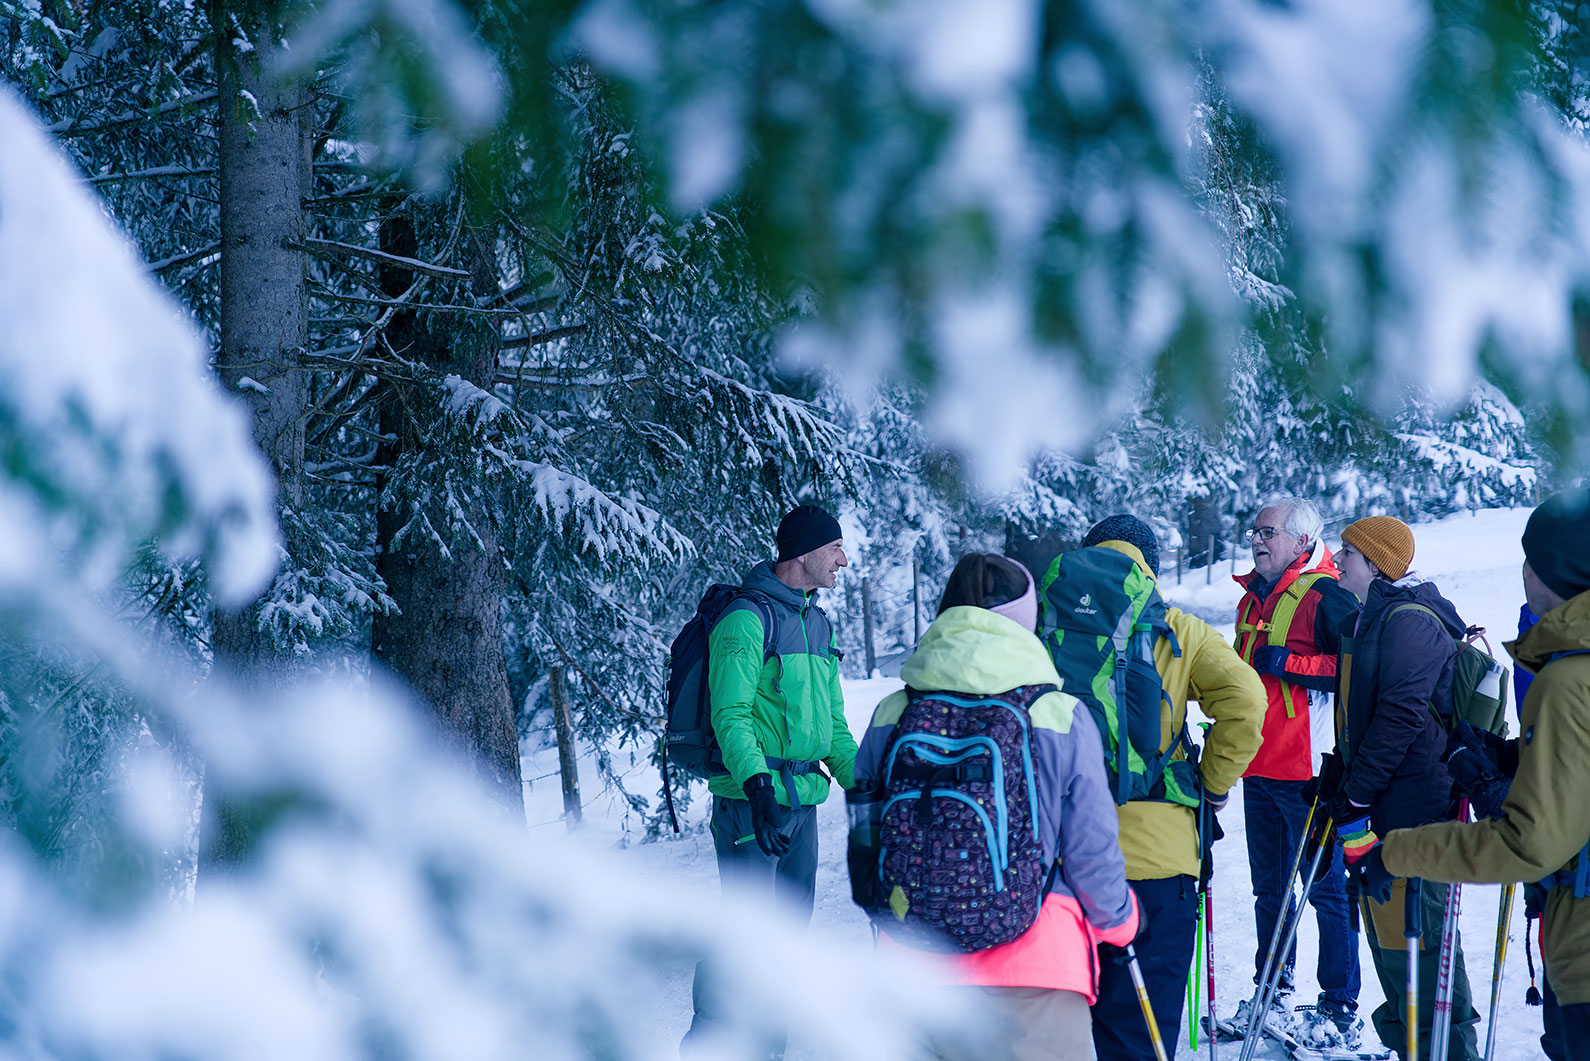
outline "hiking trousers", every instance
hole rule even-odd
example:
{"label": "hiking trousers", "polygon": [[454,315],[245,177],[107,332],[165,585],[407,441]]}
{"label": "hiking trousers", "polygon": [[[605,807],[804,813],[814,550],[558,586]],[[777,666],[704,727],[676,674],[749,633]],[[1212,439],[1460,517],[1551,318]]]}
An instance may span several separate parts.
{"label": "hiking trousers", "polygon": [[[1168,1052],[1173,1052],[1180,1035],[1188,974],[1195,949],[1198,902],[1197,879],[1187,874],[1161,879],[1129,881],[1138,899],[1140,916],[1147,924],[1138,934],[1144,945],[1135,948],[1161,1036]],[[1092,1032],[1098,1061],[1142,1061],[1155,1055],[1128,966],[1107,958],[1100,961],[1099,994],[1092,1012]]]}
{"label": "hiking trousers", "polygon": [[[755,838],[749,801],[713,796],[711,828],[722,883],[752,894],[765,894],[770,915],[776,906],[809,922],[814,908],[818,844],[816,808],[811,805],[787,814],[783,832],[792,839],[789,850],[782,856],[765,855]],[[735,1004],[733,986],[715,977],[709,961],[697,963],[692,988],[694,1015],[680,1049],[687,1054],[694,1039],[710,1034]],[[767,1056],[782,1056],[787,1034],[784,1029],[770,1029]]]}
{"label": "hiking trousers", "polygon": [[[1372,1021],[1382,1042],[1401,1056],[1406,1042],[1405,1003],[1407,963],[1406,939],[1402,936],[1405,882],[1397,881],[1391,901],[1383,906],[1364,900],[1363,923],[1377,974],[1387,1000],[1373,1010]],[[1421,920],[1421,946],[1419,954],[1419,1061],[1429,1058],[1444,907],[1449,885],[1427,880],[1422,883]],[[1447,1059],[1436,1061],[1478,1061],[1480,1054],[1477,1038],[1479,1015],[1472,1003],[1459,932],[1454,941],[1452,1007]]]}
{"label": "hiking trousers", "polygon": [[983,1019],[981,1026],[961,1038],[937,1037],[929,1041],[925,1061],[1091,1061],[1094,1057],[1089,1010],[1085,996],[1073,991],[1052,988],[969,986],[951,989],[972,994],[972,1005]]}
{"label": "hiking trousers", "polygon": [[1557,998],[1542,969],[1543,1001],[1543,1033],[1540,1040],[1544,1054],[1552,1061],[1590,1061],[1590,1003],[1563,1005]]}

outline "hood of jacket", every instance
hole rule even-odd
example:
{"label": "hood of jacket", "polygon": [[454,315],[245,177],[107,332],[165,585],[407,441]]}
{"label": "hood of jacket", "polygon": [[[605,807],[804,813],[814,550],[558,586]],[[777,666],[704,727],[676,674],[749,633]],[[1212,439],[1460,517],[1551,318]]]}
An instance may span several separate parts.
{"label": "hood of jacket", "polygon": [[1532,671],[1538,671],[1555,653],[1590,650],[1590,591],[1576,595],[1550,611],[1516,640],[1505,645],[1518,663]]}
{"label": "hood of jacket", "polygon": [[901,678],[911,688],[924,691],[955,691],[978,695],[994,695],[1022,686],[1047,683],[1061,686],[1060,678],[1046,649],[1037,636],[1016,622],[984,608],[969,606],[947,608],[928,628],[914,654],[902,665]]}
{"label": "hood of jacket", "polygon": [[1358,627],[1360,631],[1366,630],[1393,608],[1405,604],[1418,604],[1428,608],[1437,615],[1451,636],[1461,639],[1465,635],[1467,627],[1453,604],[1442,595],[1436,585],[1411,572],[1395,583],[1383,578],[1376,578],[1370,585],[1361,612]]}
{"label": "hood of jacket", "polygon": [[742,588],[758,591],[779,602],[797,611],[801,610],[808,601],[809,593],[791,587],[777,577],[773,562],[764,560],[756,565],[745,577],[742,582]]}

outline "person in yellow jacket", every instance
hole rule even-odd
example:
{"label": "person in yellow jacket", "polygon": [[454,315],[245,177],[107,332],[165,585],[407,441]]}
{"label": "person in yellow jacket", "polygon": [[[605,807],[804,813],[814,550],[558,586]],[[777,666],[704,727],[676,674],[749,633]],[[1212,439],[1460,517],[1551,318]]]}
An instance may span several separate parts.
{"label": "person in yellow jacket", "polygon": [[1522,538],[1526,560],[1522,570],[1526,600],[1540,621],[1507,647],[1517,664],[1537,674],[1521,706],[1517,769],[1499,816],[1470,823],[1444,822],[1391,831],[1359,861],[1365,890],[1388,895],[1394,877],[1416,877],[1445,882],[1503,883],[1540,881],[1550,887],[1544,914],[1543,953],[1546,971],[1543,1045],[1552,1061],[1590,1060],[1590,490],[1577,489],[1550,497],[1531,515]]}
{"label": "person in yellow jacket", "polygon": [[[1137,952],[1148,991],[1166,1043],[1177,1041],[1187,978],[1195,947],[1201,855],[1195,810],[1174,803],[1134,800],[1118,806],[1119,836],[1127,877],[1139,901],[1146,942]],[[1171,607],[1165,615],[1181,651],[1177,657],[1169,638],[1160,638],[1152,654],[1169,704],[1162,708],[1160,751],[1164,752],[1184,729],[1188,700],[1196,700],[1213,723],[1204,742],[1199,764],[1204,791],[1217,812],[1259,748],[1267,696],[1259,677],[1209,623]],[[1093,1034],[1099,1061],[1137,1061],[1153,1055],[1128,969],[1116,962],[1102,961],[1098,997],[1093,1009]],[[1157,578],[1158,548],[1151,527],[1135,517],[1117,514],[1099,523],[1089,532],[1083,546],[1101,545],[1127,554],[1149,578]]]}

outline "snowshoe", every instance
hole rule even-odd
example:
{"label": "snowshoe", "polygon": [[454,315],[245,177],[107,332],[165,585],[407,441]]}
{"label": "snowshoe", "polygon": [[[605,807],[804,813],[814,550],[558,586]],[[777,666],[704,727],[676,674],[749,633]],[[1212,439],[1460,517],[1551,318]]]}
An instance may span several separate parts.
{"label": "snowshoe", "polygon": [[[1253,999],[1245,999],[1240,1001],[1234,1014],[1229,1018],[1213,1018],[1205,1017],[1203,1023],[1205,1033],[1215,1036],[1221,1042],[1241,1041],[1245,1037],[1249,1023],[1249,1016],[1254,1004]],[[1294,1032],[1291,1012],[1279,1000],[1273,1000],[1261,1025],[1261,1033],[1284,1046],[1289,1050],[1301,1045]]]}
{"label": "snowshoe", "polygon": [[1295,1061],[1382,1061],[1391,1057],[1391,1051],[1384,1049],[1365,1049],[1361,1041],[1363,1022],[1352,1011],[1323,1003],[1318,1006],[1296,1006],[1294,1028],[1298,1044],[1290,1052]]}

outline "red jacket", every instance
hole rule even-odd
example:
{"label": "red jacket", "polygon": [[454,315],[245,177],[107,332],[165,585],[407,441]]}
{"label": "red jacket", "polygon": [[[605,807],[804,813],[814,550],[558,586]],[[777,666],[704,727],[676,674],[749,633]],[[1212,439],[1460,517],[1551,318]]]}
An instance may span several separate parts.
{"label": "red jacket", "polygon": [[1296,600],[1296,610],[1286,628],[1285,647],[1290,653],[1285,662],[1285,680],[1270,673],[1260,673],[1268,698],[1260,748],[1243,775],[1279,780],[1303,780],[1312,777],[1317,765],[1316,754],[1329,750],[1333,742],[1330,714],[1322,709],[1314,719],[1310,710],[1310,691],[1327,692],[1333,690],[1337,668],[1335,632],[1342,616],[1356,606],[1356,600],[1336,582],[1340,574],[1323,542],[1316,542],[1313,549],[1290,565],[1261,602],[1257,594],[1263,583],[1256,571],[1234,578],[1246,591],[1239,603],[1234,648],[1251,666],[1255,648],[1268,642],[1279,608],[1301,575],[1321,573]]}

